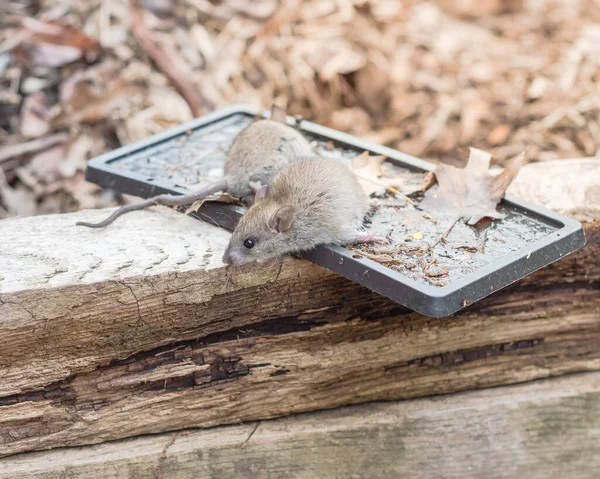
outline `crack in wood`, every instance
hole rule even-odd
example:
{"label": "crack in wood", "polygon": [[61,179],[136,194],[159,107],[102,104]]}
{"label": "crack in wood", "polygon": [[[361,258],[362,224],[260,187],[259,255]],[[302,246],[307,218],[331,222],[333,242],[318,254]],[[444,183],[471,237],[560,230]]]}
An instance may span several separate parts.
{"label": "crack in wood", "polygon": [[[170,344],[163,347],[137,353],[125,359],[113,360],[106,366],[99,367],[88,373],[76,374],[56,383],[51,384],[38,391],[0,397],[0,407],[25,402],[58,401],[64,404],[74,404],[77,400],[77,396],[71,385],[79,377],[96,377],[101,381],[102,376],[109,370],[124,368],[127,373],[139,374],[148,373],[160,366],[171,366],[176,367],[186,361],[192,361],[199,365],[210,365],[210,370],[206,372],[197,372],[175,377],[164,377],[151,381],[141,381],[137,391],[177,390],[210,385],[223,380],[229,381],[249,374],[250,369],[270,366],[270,363],[248,365],[242,364],[240,356],[219,356],[218,354],[206,355],[203,348],[209,345],[242,338],[249,338],[268,335],[281,335],[307,331],[326,323],[322,321],[299,320],[295,317],[270,320],[255,324],[252,328],[236,328],[194,339]],[[134,384],[128,384],[126,388],[131,389]]]}
{"label": "crack in wood", "polygon": [[253,429],[251,431],[248,436],[243,442],[241,447],[244,447],[250,440],[256,432],[259,427],[261,423],[261,421],[258,421],[255,425]]}
{"label": "crack in wood", "polygon": [[544,338],[535,338],[483,346],[474,348],[465,349],[428,356],[420,357],[385,367],[385,371],[390,371],[401,368],[406,368],[415,365],[436,368],[461,365],[467,363],[500,355],[507,352],[524,349],[532,349],[544,342]]}
{"label": "crack in wood", "polygon": [[165,445],[161,452],[156,469],[155,479],[160,479],[164,477],[164,465],[167,458],[167,454],[170,447],[172,447],[179,435],[179,433],[174,433],[167,443]]}
{"label": "crack in wood", "polygon": [[128,284],[120,281],[119,284],[120,284],[129,290],[134,298],[137,309],[138,322],[135,324],[136,330],[139,328],[140,324],[144,324],[147,328],[148,327],[148,323],[144,320],[141,313],[140,302],[132,287]]}
{"label": "crack in wood", "polygon": [[[67,287],[19,291],[1,296],[2,300],[22,302],[37,318],[31,318],[17,307],[2,305],[1,314],[9,319],[0,356],[3,374],[11,367],[15,370],[3,378],[4,398],[0,399],[0,431],[11,431],[10,437],[0,435],[0,456],[36,449],[86,444],[170,430],[230,424],[369,401],[381,401],[481,388],[600,368],[598,311],[600,307],[599,271],[596,244],[450,318],[433,319],[420,316],[339,277],[302,262],[294,263],[294,271],[284,267],[275,285],[269,282],[279,271],[246,271],[234,277],[239,286],[230,291],[222,290],[227,274],[222,268],[215,271],[129,277],[125,284],[104,278],[90,285],[71,284]],[[137,314],[149,323],[140,335],[130,330],[136,316],[125,286],[136,300]],[[43,338],[35,337],[47,325]],[[44,339],[47,352],[38,344]]]}

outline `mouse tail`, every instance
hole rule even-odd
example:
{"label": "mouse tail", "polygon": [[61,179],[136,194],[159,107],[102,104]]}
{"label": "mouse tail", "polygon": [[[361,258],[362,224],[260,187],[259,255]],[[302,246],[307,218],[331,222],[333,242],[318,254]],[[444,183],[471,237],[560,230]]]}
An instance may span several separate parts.
{"label": "mouse tail", "polygon": [[228,185],[226,180],[221,180],[193,193],[185,195],[179,195],[163,194],[149,198],[143,201],[124,206],[115,211],[109,217],[102,221],[97,223],[77,222],[76,225],[92,228],[102,228],[112,223],[120,216],[129,212],[140,210],[156,205],[175,206],[190,205],[199,200],[201,200],[217,192],[227,190]]}

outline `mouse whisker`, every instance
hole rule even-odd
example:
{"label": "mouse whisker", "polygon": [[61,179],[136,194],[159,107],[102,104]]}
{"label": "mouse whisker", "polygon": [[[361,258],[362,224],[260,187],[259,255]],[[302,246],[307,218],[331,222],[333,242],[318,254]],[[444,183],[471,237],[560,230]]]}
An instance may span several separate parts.
{"label": "mouse whisker", "polygon": [[220,214],[228,219],[233,223],[235,224],[235,221],[233,217],[228,214],[224,212],[221,212]]}
{"label": "mouse whisker", "polygon": [[[278,258],[273,258],[273,261],[266,266],[266,269],[270,269],[274,267],[277,263],[278,262]],[[280,270],[279,271],[280,273]]]}
{"label": "mouse whisker", "polygon": [[204,218],[215,224],[215,226],[220,227],[219,223],[210,216],[203,213],[198,213],[198,216],[204,219]]}

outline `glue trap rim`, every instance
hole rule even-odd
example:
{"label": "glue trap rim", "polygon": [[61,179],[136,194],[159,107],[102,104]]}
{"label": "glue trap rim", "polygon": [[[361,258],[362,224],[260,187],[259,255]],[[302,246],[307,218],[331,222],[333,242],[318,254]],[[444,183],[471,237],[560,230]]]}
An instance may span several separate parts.
{"label": "glue trap rim", "polygon": [[[444,286],[421,284],[405,275],[341,246],[326,245],[302,254],[304,258],[339,274],[424,315],[435,317],[448,316],[577,250],[585,244],[582,225],[578,221],[524,201],[511,195],[506,195],[502,202],[557,229],[553,232],[521,249],[505,255],[490,263]],[[241,114],[256,117],[261,116],[259,109],[246,105],[232,105],[146,139],[101,155],[89,161],[85,179],[106,188],[112,188],[122,193],[143,197],[150,197],[161,193],[182,194],[190,191],[165,180],[151,179],[126,169],[120,169],[110,164],[119,159],[155,147],[191,131],[233,118]],[[303,120],[299,129],[321,139],[334,141],[337,145],[360,152],[365,151],[384,156],[400,166],[423,172],[434,171],[435,165],[387,147],[366,142],[351,135]],[[208,203],[194,216],[206,219],[228,229],[232,229],[231,215],[242,216],[244,208],[215,203]],[[295,119],[288,117],[288,124],[294,125]],[[267,112],[263,112],[262,117],[268,117]]]}

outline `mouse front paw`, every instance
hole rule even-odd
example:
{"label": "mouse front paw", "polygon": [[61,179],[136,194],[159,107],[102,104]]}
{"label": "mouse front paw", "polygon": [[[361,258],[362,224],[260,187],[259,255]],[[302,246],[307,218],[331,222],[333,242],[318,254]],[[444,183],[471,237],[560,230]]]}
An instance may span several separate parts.
{"label": "mouse front paw", "polygon": [[372,211],[374,212],[380,209],[381,208],[383,203],[382,203],[380,199],[376,198],[370,198],[369,202],[369,206]]}

